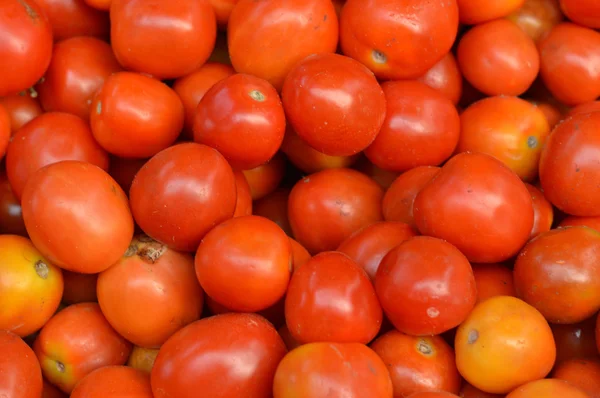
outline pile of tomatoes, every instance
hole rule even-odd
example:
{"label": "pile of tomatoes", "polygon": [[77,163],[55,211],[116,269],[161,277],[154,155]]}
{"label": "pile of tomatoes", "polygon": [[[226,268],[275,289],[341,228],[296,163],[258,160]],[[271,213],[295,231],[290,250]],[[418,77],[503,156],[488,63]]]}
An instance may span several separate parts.
{"label": "pile of tomatoes", "polygon": [[591,0],[1,0],[0,17],[0,398],[400,398],[600,398],[600,100],[600,2]]}

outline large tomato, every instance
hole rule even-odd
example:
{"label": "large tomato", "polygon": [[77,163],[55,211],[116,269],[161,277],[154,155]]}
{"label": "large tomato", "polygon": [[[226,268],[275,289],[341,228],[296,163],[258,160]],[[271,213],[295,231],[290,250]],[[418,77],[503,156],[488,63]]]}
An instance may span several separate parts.
{"label": "large tomato", "polygon": [[564,380],[556,379],[543,379],[541,380],[532,381],[517,388],[505,397],[508,398],[529,398],[533,397],[556,398],[589,398],[590,396],[582,390]]}
{"label": "large tomato", "polygon": [[564,362],[556,366],[552,373],[553,378],[564,380],[588,394],[590,398],[596,398],[600,397],[600,359],[573,359]]}
{"label": "large tomato", "polygon": [[472,25],[508,16],[522,7],[526,0],[498,0],[485,2],[483,3],[479,0],[457,0],[459,10],[460,22],[464,24],[468,24]]}
{"label": "large tomato", "polygon": [[42,378],[42,374],[39,363],[32,349],[18,336],[6,330],[0,330],[0,359],[0,396],[10,398],[41,398],[43,385]]}
{"label": "large tomato", "polygon": [[560,8],[569,19],[574,22],[591,28],[600,28],[600,4],[594,0],[560,0]]}
{"label": "large tomato", "polygon": [[72,391],[70,398],[95,398],[118,397],[147,398],[153,398],[149,375],[139,370],[124,366],[105,366],[94,371],[83,378]]}
{"label": "large tomato", "polygon": [[95,9],[89,6],[83,0],[35,0],[40,6],[46,15],[52,27],[53,37],[55,41],[59,41],[73,37],[82,36],[91,36],[103,39],[108,38],[110,30],[109,18],[108,14]]}

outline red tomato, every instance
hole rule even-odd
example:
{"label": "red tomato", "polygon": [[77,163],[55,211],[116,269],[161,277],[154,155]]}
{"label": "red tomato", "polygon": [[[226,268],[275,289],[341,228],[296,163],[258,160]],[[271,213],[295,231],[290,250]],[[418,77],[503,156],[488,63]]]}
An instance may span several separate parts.
{"label": "red tomato", "polygon": [[231,397],[238,396],[242,390],[244,398],[262,398],[270,395],[273,387],[273,378],[278,364],[287,351],[285,345],[272,325],[259,315],[231,313],[209,317],[195,322],[185,327],[172,336],[161,348],[151,373],[151,384],[155,398],[175,397],[180,398],[196,398],[200,390],[204,396],[220,397]]}
{"label": "red tomato", "polygon": [[553,104],[549,102],[532,101],[544,114],[548,122],[551,129],[552,129],[564,119],[563,111],[560,109],[558,105]]}
{"label": "red tomato", "polygon": [[299,267],[303,265],[311,259],[310,253],[299,243],[295,239],[289,238],[292,246],[292,250],[293,272]]}
{"label": "red tomato", "polygon": [[236,170],[234,173],[236,185],[236,205],[233,217],[237,217],[251,215],[253,208],[253,204],[249,185],[242,171]]}
{"label": "red tomato", "polygon": [[532,381],[517,388],[505,397],[508,398],[528,398],[533,397],[556,398],[590,398],[588,394],[564,380],[552,379],[542,379],[540,380]]}
{"label": "red tomato", "polygon": [[294,339],[286,325],[285,325],[278,329],[278,332],[285,344],[288,350],[292,350],[298,347],[302,344],[299,343]]}
{"label": "red tomato", "polygon": [[24,125],[43,113],[43,111],[38,100],[29,95],[24,92],[16,94],[0,98],[0,104],[7,110],[10,117],[11,129],[11,135],[13,134]]}
{"label": "red tomato", "polygon": [[588,394],[589,398],[600,398],[600,360],[594,360],[575,359],[566,361],[556,366],[552,374],[553,378],[557,379],[564,380]]}
{"label": "red tomato", "polygon": [[13,193],[9,182],[5,172],[0,172],[0,234],[11,234],[23,236],[27,236],[27,232],[24,224],[20,202]]}
{"label": "red tomato", "polygon": [[216,16],[217,25],[221,28],[227,28],[228,22],[232,11],[235,6],[239,0],[209,0],[212,6]]}
{"label": "red tomato", "polygon": [[264,217],[276,223],[287,235],[292,236],[291,226],[290,225],[288,215],[288,200],[290,191],[287,189],[279,189],[274,192],[254,202],[253,207],[253,214],[255,215]]}
{"label": "red tomato", "polygon": [[286,161],[284,156],[280,153],[278,153],[268,162],[255,168],[248,170],[243,170],[243,173],[249,185],[252,198],[254,200],[260,199],[273,192],[278,188],[285,174],[286,168]]}
{"label": "red tomato", "polygon": [[84,274],[63,270],[64,290],[62,298],[62,302],[68,305],[86,302],[97,302],[97,288],[96,290],[98,274]]}
{"label": "red tomato", "polygon": [[466,382],[465,381],[459,393],[460,398],[505,398],[505,396],[497,394],[487,393],[480,390]]}
{"label": "red tomato", "polygon": [[418,78],[418,80],[435,89],[449,99],[456,105],[459,101],[462,95],[463,83],[463,79],[455,57],[452,52],[448,52],[444,57],[428,70],[425,74]]}
{"label": "red tomato", "polygon": [[583,217],[569,216],[562,220],[558,227],[577,226],[586,226],[596,230],[600,232],[600,216],[594,217]]}
{"label": "red tomato", "polygon": [[510,15],[508,19],[514,22],[518,26],[530,37],[536,42],[542,38],[551,30],[553,26],[561,22],[564,18],[559,4],[559,0],[525,0],[523,6]]}
{"label": "red tomato", "polygon": [[128,193],[135,176],[147,161],[149,159],[121,158],[112,156],[110,162],[109,173],[126,193]]}
{"label": "red tomato", "polygon": [[92,398],[119,397],[153,398],[149,375],[137,369],[124,366],[107,366],[99,369],[92,372],[82,379],[73,390],[69,398]]}
{"label": "red tomato", "polygon": [[384,189],[388,189],[394,180],[398,177],[399,173],[387,170],[384,170],[376,166],[364,156],[360,156],[357,161],[353,166],[353,168],[368,176],[380,185]]}
{"label": "red tomato", "polygon": [[41,398],[69,398],[69,396],[68,395],[64,393],[55,386],[51,384],[46,380],[44,378],[43,383],[43,389]]}
{"label": "red tomato", "polygon": [[109,14],[100,11],[89,6],[83,0],[35,0],[46,15],[52,27],[54,41],[58,41],[78,36],[91,36],[103,39],[108,38],[110,30]]}
{"label": "red tomato", "polygon": [[600,28],[600,6],[595,0],[560,0],[560,8],[569,19],[577,24],[593,28]]}
{"label": "red tomato", "polygon": [[458,396],[454,394],[444,391],[425,391],[423,392],[417,392],[412,394],[407,397],[409,398],[457,398]]}
{"label": "red tomato", "polygon": [[85,3],[94,8],[99,10],[108,11],[112,2],[112,0],[83,0]]}
{"label": "red tomato", "polygon": [[117,59],[126,69],[149,74],[159,79],[176,78],[189,74],[204,64],[208,59],[215,45],[216,33],[216,21],[214,12],[209,1],[185,0],[170,1],[156,0],[112,0],[110,7],[111,29],[111,45]]}
{"label": "red tomato", "polygon": [[7,109],[0,103],[0,161],[5,156],[7,147],[8,147],[11,136],[11,120],[10,115]]}
{"label": "red tomato", "polygon": [[31,348],[20,338],[16,335],[6,330],[0,330],[0,350],[2,354],[0,357],[0,373],[2,376],[0,379],[0,396],[11,398],[39,398],[42,394],[43,383],[40,365],[35,356]]}
{"label": "red tomato", "polygon": [[466,24],[473,25],[500,18],[507,16],[521,8],[526,0],[498,0],[490,2],[481,3],[481,0],[457,0],[459,10],[460,22]]}
{"label": "red tomato", "polygon": [[550,230],[554,221],[554,210],[552,205],[545,197],[543,193],[535,186],[526,183],[525,185],[531,195],[534,209],[534,222],[530,237],[532,238],[542,233]]}
{"label": "red tomato", "polygon": [[600,101],[589,101],[591,102],[586,102],[578,105],[570,109],[566,116],[566,117],[573,116],[578,114],[582,114],[600,111]]}
{"label": "red tomato", "polygon": [[503,264],[474,264],[472,268],[475,280],[477,295],[477,302],[483,301],[491,297],[500,296],[516,296],[516,294],[512,270]]}
{"label": "red tomato", "polygon": [[598,358],[599,353],[596,344],[595,330],[596,320],[596,314],[583,322],[571,324],[550,324],[556,344],[557,352],[556,365],[571,359],[585,359]]}

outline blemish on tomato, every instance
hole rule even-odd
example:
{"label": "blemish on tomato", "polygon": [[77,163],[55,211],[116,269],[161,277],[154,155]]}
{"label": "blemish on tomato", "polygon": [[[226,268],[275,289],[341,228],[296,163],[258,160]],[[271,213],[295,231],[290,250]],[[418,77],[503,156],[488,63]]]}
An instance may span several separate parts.
{"label": "blemish on tomato", "polygon": [[249,92],[249,96],[254,100],[258,102],[264,102],[266,98],[264,94],[258,90],[253,90]]}
{"label": "blemish on tomato", "polygon": [[99,101],[96,106],[96,112],[99,116],[101,114],[102,110],[102,105],[101,101]]}
{"label": "blemish on tomato", "polygon": [[41,278],[45,280],[48,277],[49,273],[49,269],[47,265],[42,260],[38,260],[34,265],[34,269],[35,269],[37,275]]}
{"label": "blemish on tomato", "polygon": [[530,136],[529,138],[528,136],[527,144],[529,148],[533,149],[537,148],[538,144],[538,141],[536,137],[532,136]]}
{"label": "blemish on tomato", "polygon": [[37,23],[37,19],[39,18],[39,14],[24,0],[18,0],[19,3],[24,7],[26,12],[31,19],[36,23]]}
{"label": "blemish on tomato", "polygon": [[387,56],[382,52],[378,50],[373,50],[372,53],[372,57],[373,61],[377,64],[385,64],[387,61]]}
{"label": "blemish on tomato", "polygon": [[479,334],[477,330],[474,329],[470,331],[467,338],[467,343],[469,344],[473,344],[478,340],[479,336]]}

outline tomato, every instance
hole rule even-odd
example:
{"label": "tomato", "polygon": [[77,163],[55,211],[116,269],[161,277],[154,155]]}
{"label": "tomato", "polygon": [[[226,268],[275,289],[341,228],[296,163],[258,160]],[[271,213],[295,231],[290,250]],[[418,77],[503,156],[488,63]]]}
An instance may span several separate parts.
{"label": "tomato", "polygon": [[571,359],[584,359],[597,358],[599,354],[596,345],[595,331],[596,319],[595,315],[582,322],[571,324],[551,324],[552,330],[556,344],[557,354],[556,365]]}
{"label": "tomato", "polygon": [[582,114],[600,111],[600,101],[589,101],[591,102],[587,102],[583,103],[571,108],[567,114],[566,117],[573,116],[578,114]]}
{"label": "tomato", "polygon": [[549,231],[553,225],[554,219],[554,210],[552,206],[541,191],[535,186],[526,183],[525,185],[531,195],[534,209],[534,224],[531,233],[531,239],[541,233]]}
{"label": "tomato", "polygon": [[536,106],[518,97],[504,96],[487,97],[471,105],[460,114],[461,129],[457,149],[458,153],[467,151],[484,153],[499,159],[525,181],[532,181],[537,177],[539,160],[545,143],[550,132],[550,127],[546,118],[541,110]]}
{"label": "tomato", "polygon": [[123,158],[112,156],[110,160],[109,173],[126,193],[128,193],[134,178],[138,171],[141,169],[148,159]]}
{"label": "tomato", "polygon": [[0,103],[0,161],[4,157],[11,137],[11,122],[10,115],[5,107]]}
{"label": "tomato", "polygon": [[452,155],[459,139],[460,127],[460,120],[459,115],[453,103],[441,93],[418,81],[395,81],[383,83],[382,87],[386,98],[387,109],[384,123],[374,141],[364,152],[368,159],[377,166],[383,169],[398,172],[405,171],[418,166],[436,166],[442,163]]}
{"label": "tomato", "polygon": [[85,162],[97,166],[106,172],[109,166],[109,156],[96,142],[87,123],[77,116],[61,112],[47,112],[27,124],[16,132],[8,148],[6,159],[6,167],[7,175],[16,198],[21,198],[27,182],[34,173],[45,166],[66,160]]}
{"label": "tomato", "polygon": [[538,43],[538,47],[541,60],[540,65],[540,74],[546,86],[557,100],[567,105],[575,105],[594,100],[600,95],[600,58],[596,50],[600,44],[600,33],[591,29],[565,22],[557,25]]}
{"label": "tomato", "polygon": [[530,382],[516,389],[506,396],[506,398],[527,398],[534,397],[557,398],[589,398],[588,394],[578,388],[563,380],[551,379],[544,379]]}
{"label": "tomato", "polygon": [[34,343],[34,350],[40,362],[43,374],[46,379],[66,393],[70,393],[78,382],[94,370],[111,365],[124,365],[131,351],[131,344],[113,330],[104,317],[97,303],[82,303],[72,305],[60,311],[45,324]]}
{"label": "tomato", "polygon": [[349,256],[358,265],[365,270],[371,281],[375,281],[375,276],[382,260],[389,251],[406,240],[416,235],[415,230],[405,223],[389,221],[385,222],[381,221],[367,226],[359,230],[354,233],[341,243],[337,250]]}
{"label": "tomato", "polygon": [[407,397],[409,398],[454,398],[459,397],[456,395],[448,392],[442,391],[427,391],[423,392],[417,392],[412,394]]}
{"label": "tomato", "polygon": [[354,59],[336,54],[320,54],[307,57],[294,66],[286,77],[282,91],[282,100],[288,122],[295,132],[314,149],[327,155],[340,156],[348,156],[356,154],[366,148],[373,142],[384,122],[386,111],[386,100],[384,92],[371,71]]}
{"label": "tomato", "polygon": [[567,381],[572,385],[579,388],[586,393],[587,393],[590,398],[596,398],[600,397],[600,360],[573,359],[568,361],[563,362],[555,367],[552,374],[553,378]]}
{"label": "tomato", "polygon": [[226,28],[228,24],[229,18],[233,9],[239,0],[209,0],[212,6],[215,13],[217,23],[220,28]]}
{"label": "tomato", "polygon": [[346,238],[359,229],[375,222],[382,220],[381,204],[383,192],[378,184],[360,172],[350,169],[340,168],[325,170],[311,175],[297,182],[290,194],[288,202],[288,216],[295,239],[307,249],[310,253],[315,254],[322,251],[335,250]]}
{"label": "tomato", "polygon": [[281,361],[277,369],[273,383],[273,398],[309,397],[314,398],[325,398],[342,395],[365,398],[393,398],[393,388],[389,373],[383,360],[372,350],[363,344],[351,343],[332,343],[324,342],[303,345],[289,352]]}
{"label": "tomato", "polygon": [[284,80],[295,64],[311,54],[334,53],[338,43],[338,19],[331,0],[294,0],[290,1],[278,0],[263,2],[251,0],[239,0],[231,13],[227,28],[228,47],[232,64],[237,72],[250,74],[266,80],[278,90],[282,87]]}
{"label": "tomato", "polygon": [[303,246],[294,239],[290,238],[291,245],[292,249],[292,253],[293,271],[294,271],[304,264],[310,260],[312,256],[310,254]]}
{"label": "tomato", "polygon": [[242,171],[236,170],[234,173],[236,185],[236,205],[233,217],[235,217],[251,215],[252,213],[253,204],[249,185]]}
{"label": "tomato", "polygon": [[418,80],[435,89],[452,101],[452,103],[456,105],[459,101],[462,95],[463,83],[463,79],[455,57],[452,52],[448,52],[444,57],[433,66],[423,75],[418,78]]}
{"label": "tomato", "polygon": [[39,398],[42,394],[43,383],[42,382],[42,375],[39,364],[31,348],[18,336],[7,330],[0,330],[0,349],[2,353],[0,357],[0,373],[2,376],[0,379],[0,394],[5,397],[9,398],[13,397],[26,398]]}
{"label": "tomato", "polygon": [[91,36],[103,39],[108,38],[110,30],[110,23],[108,14],[88,6],[84,1],[78,0],[35,0],[39,5],[48,19],[52,27],[53,39],[58,41],[78,36]]}
{"label": "tomato", "polygon": [[10,118],[11,128],[11,135],[13,134],[24,125],[43,113],[43,111],[38,100],[30,95],[23,93],[8,96],[0,98],[0,103],[8,112]]}
{"label": "tomato", "polygon": [[500,18],[505,17],[520,9],[522,7],[526,0],[504,0],[482,3],[478,0],[457,0],[459,10],[460,22],[464,24],[474,25]]}
{"label": "tomato", "polygon": [[551,129],[552,129],[563,120],[564,116],[562,110],[558,106],[553,104],[549,102],[532,101],[544,114],[548,122]]}
{"label": "tomato", "polygon": [[477,302],[483,301],[491,297],[500,296],[516,296],[516,294],[512,270],[502,264],[474,264],[472,267],[476,285],[477,295]]}
{"label": "tomato", "polygon": [[0,58],[2,62],[0,69],[2,80],[0,84],[0,97],[18,93],[28,89],[36,83],[44,74],[49,65],[52,54],[53,38],[51,25],[42,8],[35,2],[28,0],[4,0],[0,7],[0,25],[2,29],[3,39],[0,46]]}
{"label": "tomato", "polygon": [[255,215],[264,217],[276,223],[287,235],[292,236],[291,226],[290,225],[288,215],[288,200],[290,191],[287,189],[279,189],[254,202],[253,207],[253,214]]}
{"label": "tomato", "polygon": [[188,74],[202,66],[208,59],[215,45],[216,33],[216,18],[209,1],[181,0],[174,2],[158,0],[112,0],[110,7],[111,29],[111,45],[117,59],[126,69],[151,75],[159,79],[177,78]]}
{"label": "tomato", "polygon": [[94,8],[99,10],[108,11],[112,2],[112,0],[83,0],[85,3]]}
{"label": "tomato", "polygon": [[73,390],[69,398],[103,398],[109,396],[114,396],[142,398],[153,398],[149,375],[139,370],[124,366],[106,366],[92,372],[82,379]]}
{"label": "tomato", "polygon": [[425,337],[413,337],[394,330],[379,337],[371,344],[371,348],[382,358],[390,372],[395,396],[404,397],[419,391],[440,390],[458,394],[461,384],[461,378],[456,368],[453,349],[439,336]]}
{"label": "tomato", "polygon": [[0,174],[0,234],[12,234],[16,235],[27,236],[27,233],[22,216],[20,201],[15,196],[10,186],[6,173],[2,171]]}
{"label": "tomato", "polygon": [[598,3],[592,0],[560,0],[560,7],[568,19],[578,24],[592,28],[600,28],[600,8]]}
{"label": "tomato", "polygon": [[43,389],[41,398],[68,398],[68,396],[59,389],[44,379],[43,382]]}
{"label": "tomato", "polygon": [[64,290],[62,298],[62,302],[66,304],[73,304],[85,302],[97,302],[97,289],[96,289],[98,274],[84,274],[63,270]]}
{"label": "tomato", "polygon": [[299,347],[301,344],[296,341],[291,334],[288,329],[287,325],[283,325],[282,327],[278,329],[278,332],[285,344],[288,350],[292,350],[295,348]]}
{"label": "tomato", "polygon": [[408,239],[390,251],[381,261],[374,283],[378,298],[387,317],[397,330],[407,334],[419,336],[440,334],[457,326],[465,319],[475,304],[477,295],[475,281],[469,261],[460,251],[449,243],[432,237],[419,236]]}
{"label": "tomato", "polygon": [[159,351],[159,349],[153,349],[145,348],[134,346],[127,362],[127,366],[137,369],[150,374]]}
{"label": "tomato", "polygon": [[393,0],[348,0],[342,10],[340,20],[340,42],[343,53],[361,62],[374,72],[381,79],[405,79],[416,78],[424,74],[448,53],[456,37],[458,29],[458,9],[456,0],[441,0],[424,5],[420,0],[410,0],[399,3]]}
{"label": "tomato", "polygon": [[487,155],[479,153],[462,153],[455,156],[444,165],[441,170],[416,196],[413,209],[416,225],[422,234],[436,237],[447,240],[464,253],[470,261],[484,263],[501,262],[515,255],[528,240],[533,226],[534,215],[531,196],[522,181],[507,167],[499,161]]}
{"label": "tomato", "polygon": [[569,216],[562,220],[559,225],[560,227],[575,226],[586,226],[596,230],[596,231],[600,231],[600,216],[594,217],[583,217]]}
{"label": "tomato", "polygon": [[523,6],[507,17],[518,26],[530,37],[537,42],[547,34],[551,30],[553,26],[561,22],[564,18],[559,4],[559,0],[525,0]]}
{"label": "tomato", "polygon": [[388,189],[394,180],[398,177],[399,173],[387,170],[383,170],[375,165],[364,156],[360,156],[357,161],[353,166],[353,168],[368,176],[380,185],[384,190]]}
{"label": "tomato", "polygon": [[253,200],[258,200],[274,192],[279,186],[285,174],[286,162],[285,158],[281,153],[277,153],[269,162],[255,168],[248,170],[243,170],[243,173],[250,187],[251,196]]}
{"label": "tomato", "polygon": [[459,394],[460,398],[505,398],[505,396],[503,395],[487,393],[480,390],[466,382],[464,382]]}

